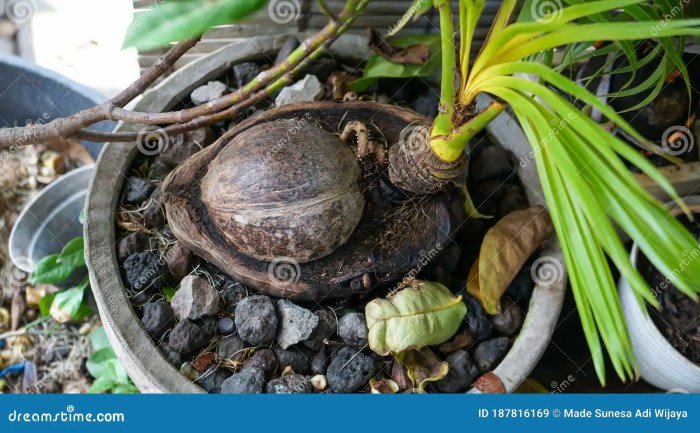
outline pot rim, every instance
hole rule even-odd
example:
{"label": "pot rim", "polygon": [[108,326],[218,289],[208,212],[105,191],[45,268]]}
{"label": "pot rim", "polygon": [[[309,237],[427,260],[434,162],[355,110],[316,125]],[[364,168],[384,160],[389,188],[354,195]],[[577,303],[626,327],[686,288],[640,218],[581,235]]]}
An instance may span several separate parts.
{"label": "pot rim", "polygon": [[[116,236],[114,215],[123,181],[138,150],[132,143],[110,143],[104,147],[97,162],[87,198],[85,227],[86,255],[91,284],[105,329],[117,355],[138,388],[143,392],[202,393],[202,389],[183,375],[167,361],[143,326],[130,303],[123,284],[116,256]],[[506,392],[512,392],[527,378],[548,345],[562,307],[566,278],[560,249],[554,236],[543,250],[543,255],[551,258],[562,271],[562,278],[549,285],[536,284],[522,328],[505,357],[493,371],[500,379]],[[142,111],[168,110],[173,101],[187,93],[202,82],[218,75],[233,64],[259,58],[263,54],[279,50],[286,39],[295,35],[261,36],[228,45],[187,65],[174,73],[144,95],[135,108]],[[519,157],[531,152],[523,134],[509,113],[503,113],[500,121],[494,122],[506,135],[494,138]],[[352,58],[364,56],[367,46],[367,38],[343,34],[331,48],[345,44],[343,53],[335,52],[340,57]],[[523,183],[531,205],[541,204],[538,198],[542,196],[534,165],[518,166],[519,174],[527,178]],[[117,131],[138,131],[138,126],[119,123]],[[346,49],[354,44],[354,51]]]}
{"label": "pot rim", "polygon": [[[664,382],[668,383],[667,378],[655,375],[654,370],[649,370],[646,363],[646,353],[643,348],[654,345],[654,349],[662,349],[666,355],[663,360],[664,371],[685,372],[700,379],[700,367],[687,358],[672,346],[653,321],[650,316],[647,308],[642,308],[627,280],[621,275],[619,282],[620,297],[632,344],[638,359],[641,377],[653,385],[668,390],[685,388],[675,385],[667,386]],[[700,213],[700,195],[693,195],[682,198],[693,213]],[[636,270],[640,251],[639,245],[635,242],[631,248],[630,259]],[[670,202],[665,205],[674,217],[681,215],[684,211],[674,202]],[[694,392],[700,392],[700,388],[697,388]],[[660,364],[657,362],[652,365]],[[646,303],[642,304],[646,307]]]}

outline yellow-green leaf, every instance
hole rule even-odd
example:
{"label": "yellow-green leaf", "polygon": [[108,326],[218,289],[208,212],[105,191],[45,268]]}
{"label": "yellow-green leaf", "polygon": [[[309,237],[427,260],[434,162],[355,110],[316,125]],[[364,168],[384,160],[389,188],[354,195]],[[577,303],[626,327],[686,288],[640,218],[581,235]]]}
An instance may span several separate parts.
{"label": "yellow-green leaf", "polygon": [[385,299],[376,299],[367,304],[365,314],[369,331],[369,347],[378,354],[383,355],[402,352],[409,349],[418,349],[431,345],[443,343],[455,334],[467,310],[461,296],[455,296],[442,284],[430,282],[417,281],[413,287],[406,288],[390,295]]}

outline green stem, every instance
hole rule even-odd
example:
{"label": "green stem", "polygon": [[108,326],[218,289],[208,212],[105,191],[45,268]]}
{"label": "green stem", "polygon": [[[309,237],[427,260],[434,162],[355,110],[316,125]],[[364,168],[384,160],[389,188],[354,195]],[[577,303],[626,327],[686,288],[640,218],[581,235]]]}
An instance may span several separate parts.
{"label": "green stem", "polygon": [[260,73],[251,81],[236,91],[204,104],[188,109],[179,111],[158,113],[149,113],[135,112],[117,107],[110,108],[109,119],[149,125],[171,123],[183,124],[203,116],[220,113],[264,89],[269,83],[273,83],[293,69],[307,57],[330,40],[334,40],[348,28],[365,7],[369,0],[349,0],[336,20],[330,21],[322,30],[305,40],[282,62]]}
{"label": "green stem", "polygon": [[476,134],[482,130],[502,112],[505,108],[507,104],[497,101],[492,101],[488,107],[473,117],[467,122],[447,136],[435,137],[431,138],[430,146],[432,150],[441,160],[449,162],[457,161],[461,156],[468,143]]}
{"label": "green stem", "polygon": [[456,68],[455,55],[455,43],[454,36],[455,32],[450,0],[436,0],[436,5],[439,9],[440,23],[442,67],[441,84],[440,113],[436,118],[432,128],[431,137],[447,136],[454,128],[453,117],[455,109],[456,94],[455,83]]}
{"label": "green stem", "polygon": [[335,15],[330,9],[327,5],[324,0],[316,0],[317,5],[319,9],[323,15],[328,17],[331,19],[336,19]]}

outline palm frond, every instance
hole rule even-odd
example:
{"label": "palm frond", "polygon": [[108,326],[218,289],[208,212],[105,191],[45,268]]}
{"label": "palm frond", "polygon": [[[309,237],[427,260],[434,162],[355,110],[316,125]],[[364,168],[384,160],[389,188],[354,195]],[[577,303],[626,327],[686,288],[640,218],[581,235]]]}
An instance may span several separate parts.
{"label": "palm frond", "polygon": [[[520,19],[491,33],[480,54],[470,68],[468,79],[460,88],[459,104],[470,104],[480,92],[489,94],[511,107],[533,148],[534,159],[569,271],[573,292],[598,376],[605,383],[603,347],[607,350],[617,375],[623,379],[636,377],[637,368],[610,265],[611,262],[629,282],[639,301],[657,305],[654,293],[631,262],[616,227],[630,236],[659,271],[684,293],[694,298],[700,293],[700,266],[680,268],[687,254],[699,248],[698,242],[663,205],[638,184],[624,162],[633,164],[657,182],[670,197],[687,210],[672,184],[633,146],[612,135],[574,104],[580,103],[596,108],[649,150],[662,154],[659,149],[639,134],[613,109],[588,90],[560,73],[567,65],[605,54],[607,65],[585,78],[591,79],[612,69],[614,74],[631,73],[632,77],[613,97],[645,93],[644,104],[658,95],[669,73],[676,68],[688,83],[688,76],[681,58],[683,36],[700,34],[697,22],[683,18],[667,20],[659,27],[659,20],[675,10],[667,1],[642,2],[638,0],[603,0],[593,1],[565,0],[566,8],[550,12],[538,20]],[[660,59],[650,78],[633,86],[634,71]],[[635,42],[654,37],[658,43],[651,52],[639,53]],[[551,66],[549,53],[556,49],[563,50],[565,60],[558,66]],[[466,142],[457,132],[450,139],[457,143]],[[610,45],[591,47],[602,39],[610,41]]]}

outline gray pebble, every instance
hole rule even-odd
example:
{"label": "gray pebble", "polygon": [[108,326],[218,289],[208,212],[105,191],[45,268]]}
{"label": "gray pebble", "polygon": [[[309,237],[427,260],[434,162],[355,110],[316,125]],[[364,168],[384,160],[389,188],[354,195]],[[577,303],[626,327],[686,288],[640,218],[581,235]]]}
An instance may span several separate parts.
{"label": "gray pebble", "polygon": [[152,183],[145,179],[135,176],[130,176],[126,181],[124,188],[124,199],[127,203],[134,204],[138,204],[149,198],[149,197],[156,187]]}
{"label": "gray pebble", "polygon": [[242,356],[242,352],[245,347],[245,344],[241,338],[235,334],[233,334],[228,336],[221,338],[218,343],[217,353],[219,357],[227,359],[234,359]]}
{"label": "gray pebble", "polygon": [[328,368],[326,376],[330,389],[336,393],[351,393],[357,391],[367,384],[369,380],[374,374],[374,364],[371,358],[350,347],[343,347],[338,352]]}
{"label": "gray pebble", "polygon": [[503,299],[501,303],[501,313],[496,315],[491,316],[491,320],[496,330],[506,336],[512,336],[516,334],[524,321],[523,314],[517,305],[516,305],[511,301],[507,299]]}
{"label": "gray pebble", "polygon": [[202,373],[196,381],[205,391],[211,394],[217,394],[221,392],[221,388],[224,382],[231,376],[231,372],[223,368],[219,368],[218,366],[214,365],[207,370],[206,372]]}
{"label": "gray pebble", "polygon": [[318,317],[309,310],[299,306],[286,299],[282,299],[277,302],[276,307],[277,315],[280,323],[277,339],[278,343],[284,350],[295,344],[308,339],[311,334],[316,327],[319,321]]}
{"label": "gray pebble", "polygon": [[217,326],[217,330],[218,334],[224,336],[232,334],[236,332],[236,328],[235,323],[233,319],[228,317],[219,319]]}
{"label": "gray pebble", "polygon": [[247,296],[247,292],[245,287],[241,283],[233,281],[227,277],[223,282],[222,287],[219,288],[220,292],[221,298],[225,306],[228,307],[230,312],[235,312],[235,308],[238,303]]}
{"label": "gray pebble", "polygon": [[153,303],[148,303],[143,305],[143,315],[141,320],[145,328],[149,334],[157,338],[176,325],[176,320],[172,309],[168,303],[164,302],[155,302]]}
{"label": "gray pebble", "polygon": [[280,371],[282,371],[289,366],[295,373],[304,374],[309,374],[311,370],[311,359],[314,355],[307,352],[298,347],[294,347],[287,350],[284,350],[278,347],[274,347],[274,353],[277,359]]}
{"label": "gray pebble", "polygon": [[189,273],[191,268],[190,267],[192,259],[192,254],[188,248],[178,241],[176,240],[168,250],[165,256],[166,263],[173,281],[178,285]]}
{"label": "gray pebble", "polygon": [[327,345],[323,345],[319,351],[313,356],[311,363],[311,369],[313,374],[321,374],[325,375],[326,371],[331,359],[330,350]]}
{"label": "gray pebble", "polygon": [[498,337],[483,342],[477,346],[473,353],[473,358],[476,365],[483,374],[494,369],[504,357],[508,351],[510,344],[509,337]]}
{"label": "gray pebble", "polygon": [[303,79],[290,86],[284,87],[276,98],[275,103],[276,107],[280,107],[285,105],[302,102],[307,102],[320,100],[324,92],[324,87],[316,77],[312,75],[306,75]]}
{"label": "gray pebble", "polygon": [[304,345],[315,351],[320,350],[322,346],[324,346],[323,342],[325,339],[329,339],[336,333],[337,327],[337,323],[335,315],[331,312],[327,310],[318,310],[313,313],[318,319],[318,324],[305,342],[304,340]]}
{"label": "gray pebble", "polygon": [[338,335],[347,345],[360,347],[368,344],[368,330],[364,314],[358,313],[350,313],[341,317],[338,322]]}
{"label": "gray pebble", "polygon": [[252,368],[243,368],[239,373],[235,373],[223,382],[221,386],[221,394],[259,394],[263,392],[265,384],[264,372],[257,368]]}
{"label": "gray pebble", "polygon": [[164,269],[164,265],[157,255],[149,250],[144,252],[136,253],[129,256],[124,263],[125,278],[128,286],[135,291],[139,292],[148,288],[154,291],[160,290],[163,283]]}
{"label": "gray pebble", "polygon": [[217,81],[210,81],[205,85],[198,87],[194,90],[192,92],[190,96],[192,101],[196,105],[200,105],[211,101],[223,95],[227,88],[227,87],[224,83]]}
{"label": "gray pebble", "polygon": [[276,335],[278,324],[278,320],[274,305],[269,297],[261,295],[246,297],[238,303],[235,309],[235,321],[238,333],[242,339],[254,346],[267,344],[273,341]]}
{"label": "gray pebble", "polygon": [[466,350],[458,350],[448,355],[446,359],[449,365],[449,371],[446,377],[436,382],[436,386],[439,391],[443,393],[458,393],[466,391],[479,374],[479,371],[473,362],[469,354]]}
{"label": "gray pebble", "polygon": [[232,69],[236,84],[240,88],[252,81],[260,72],[260,68],[257,63],[251,62],[246,62],[234,65]]}
{"label": "gray pebble", "polygon": [[483,340],[488,338],[492,333],[492,325],[479,301],[467,294],[465,298],[467,306],[467,312],[465,319],[467,329],[472,336],[477,340]]}
{"label": "gray pebble", "polygon": [[140,232],[134,232],[119,240],[117,247],[117,252],[119,260],[122,261],[132,254],[145,251],[149,249],[150,245],[148,236]]}
{"label": "gray pebble", "polygon": [[159,346],[160,350],[168,362],[174,366],[178,368],[185,362],[183,355],[179,353],[172,349],[166,341],[163,341]]}
{"label": "gray pebble", "polygon": [[313,386],[307,377],[299,374],[291,374],[274,379],[267,383],[266,388],[266,392],[272,394],[289,394],[312,393],[314,390]]}
{"label": "gray pebble", "polygon": [[214,336],[216,328],[216,321],[207,321],[200,325],[189,320],[183,320],[176,325],[170,333],[168,343],[172,349],[181,354],[188,354],[205,347]]}
{"label": "gray pebble", "polygon": [[277,358],[273,351],[269,349],[259,349],[254,352],[252,356],[245,360],[242,365],[243,368],[254,368],[262,370],[268,377],[277,370],[278,363]]}
{"label": "gray pebble", "polygon": [[171,305],[176,315],[182,320],[186,318],[193,320],[209,315],[213,315],[218,313],[220,297],[218,292],[203,278],[193,275],[189,275],[181,280],[180,287],[172,298]]}

